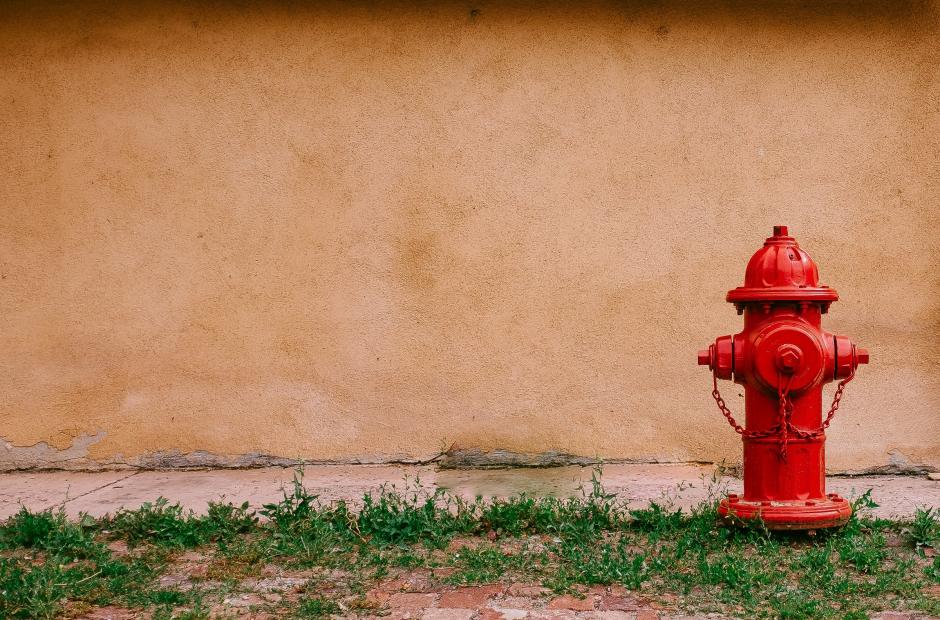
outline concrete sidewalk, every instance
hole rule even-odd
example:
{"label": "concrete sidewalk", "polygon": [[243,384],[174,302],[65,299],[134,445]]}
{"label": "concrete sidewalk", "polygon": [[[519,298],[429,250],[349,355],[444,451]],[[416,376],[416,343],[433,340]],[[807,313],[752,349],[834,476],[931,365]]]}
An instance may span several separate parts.
{"label": "concrete sidewalk", "polygon": [[[286,467],[242,470],[76,472],[17,472],[0,474],[0,520],[8,517],[24,506],[34,511],[62,507],[73,517],[83,512],[97,517],[123,508],[135,508],[160,496],[199,512],[204,511],[209,500],[222,500],[237,503],[248,501],[254,508],[282,498],[282,489],[290,485],[296,470]],[[591,488],[592,467],[564,467],[543,469],[443,470],[430,466],[360,466],[307,466],[303,471],[304,486],[325,502],[343,499],[356,503],[367,492],[378,490],[382,484],[414,484],[417,479],[425,489],[443,488],[470,500],[477,495],[504,497],[524,492],[533,495],[573,496]],[[686,465],[621,465],[605,465],[601,481],[607,492],[614,493],[638,508],[654,500],[671,502],[678,507],[687,508],[724,489],[741,492],[741,480],[728,477],[716,479],[714,467]],[[924,476],[829,477],[827,489],[852,499],[872,488],[872,497],[880,506],[873,513],[882,517],[904,518],[912,515],[917,507],[940,507],[940,482]]]}

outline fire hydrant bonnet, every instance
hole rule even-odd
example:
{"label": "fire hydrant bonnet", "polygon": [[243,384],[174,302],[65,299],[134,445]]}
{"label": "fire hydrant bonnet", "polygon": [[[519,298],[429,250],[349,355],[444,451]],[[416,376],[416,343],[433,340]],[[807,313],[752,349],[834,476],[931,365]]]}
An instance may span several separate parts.
{"label": "fire hydrant bonnet", "polygon": [[801,249],[795,239],[789,236],[787,226],[774,226],[773,236],[766,239],[763,247],[752,256],[747,265],[744,286],[735,288],[727,293],[726,300],[741,309],[740,304],[750,302],[798,301],[822,303],[825,311],[831,302],[838,300],[838,293],[828,286],[820,285],[817,265],[807,253]]}

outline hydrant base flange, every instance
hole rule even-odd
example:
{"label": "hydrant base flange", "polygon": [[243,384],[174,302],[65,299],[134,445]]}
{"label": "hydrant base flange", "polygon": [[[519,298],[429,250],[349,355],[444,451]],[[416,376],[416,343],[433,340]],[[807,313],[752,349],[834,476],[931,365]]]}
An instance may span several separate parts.
{"label": "hydrant base flange", "polygon": [[831,493],[827,498],[811,500],[761,501],[746,501],[734,495],[730,495],[720,503],[718,513],[725,522],[732,524],[739,524],[760,519],[768,530],[814,530],[842,526],[848,521],[852,513],[852,506],[847,500]]}

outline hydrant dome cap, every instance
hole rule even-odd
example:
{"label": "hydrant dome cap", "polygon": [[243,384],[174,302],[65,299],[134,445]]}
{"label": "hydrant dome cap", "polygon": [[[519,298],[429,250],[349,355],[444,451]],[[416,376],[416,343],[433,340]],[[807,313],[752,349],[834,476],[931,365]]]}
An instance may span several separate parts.
{"label": "hydrant dome cap", "polygon": [[820,285],[817,265],[789,234],[786,226],[775,226],[773,235],[765,240],[764,246],[752,256],[747,266],[744,286],[736,288],[728,292],[726,300],[733,303],[787,301],[829,302],[838,300],[838,292],[824,285]]}

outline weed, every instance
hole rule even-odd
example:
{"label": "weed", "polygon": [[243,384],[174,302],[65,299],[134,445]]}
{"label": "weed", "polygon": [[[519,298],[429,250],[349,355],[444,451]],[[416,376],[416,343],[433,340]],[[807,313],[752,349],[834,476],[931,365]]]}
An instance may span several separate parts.
{"label": "weed", "polygon": [[327,617],[331,615],[339,613],[341,610],[338,604],[331,600],[319,597],[303,597],[300,601],[294,617],[305,619],[314,619]]}
{"label": "weed", "polygon": [[817,600],[805,597],[805,592],[800,591],[786,593],[772,600],[772,605],[778,617],[782,620],[807,620],[821,617],[824,613],[821,603]]}
{"label": "weed", "polygon": [[936,556],[933,560],[932,564],[928,566],[924,569],[924,573],[935,583],[940,584],[940,556]]}
{"label": "weed", "polygon": [[867,517],[867,515],[872,509],[880,507],[872,498],[872,489],[868,489],[860,496],[853,500],[852,505],[852,520],[858,522],[863,517]]}
{"label": "weed", "polygon": [[262,506],[261,514],[267,517],[280,529],[288,528],[293,524],[307,520],[316,510],[316,501],[318,496],[310,494],[303,485],[303,469],[295,471],[290,492],[286,489],[282,490],[283,498],[280,502],[266,504]]}
{"label": "weed", "polygon": [[260,513],[271,521],[265,531],[267,535],[267,545],[272,556],[288,558],[292,563],[307,566],[327,562],[350,550],[357,539],[355,517],[342,502],[330,507],[320,505],[315,495],[311,495],[302,484],[302,471],[295,474],[290,492],[285,490],[281,502],[264,505]]}
{"label": "weed", "polygon": [[247,502],[238,507],[228,504],[209,502],[207,515],[203,517],[194,515],[192,511],[184,511],[179,504],[170,504],[166,498],[159,497],[154,503],[147,502],[135,510],[121,510],[111,518],[106,520],[107,527],[114,537],[126,539],[132,545],[146,543],[173,548],[191,548],[213,541],[227,539],[250,530],[257,522],[255,515],[249,510]]}
{"label": "weed", "polygon": [[369,494],[364,497],[363,506],[356,519],[357,534],[370,538],[370,543],[382,546],[421,543],[432,548],[443,548],[454,534],[471,532],[476,524],[472,508],[458,498],[452,498],[440,489],[430,494],[420,489],[420,481],[416,481],[416,487],[410,490],[406,487],[402,494],[394,487],[383,486],[376,498]]}
{"label": "weed", "polygon": [[638,590],[650,574],[647,555],[629,550],[623,540],[615,544],[606,543],[596,547],[588,547],[577,545],[566,546],[562,551],[564,559],[562,569],[545,581],[546,585],[558,591],[566,591],[574,584],[592,585],[597,584],[620,584]]}
{"label": "weed", "polygon": [[657,540],[674,532],[682,526],[684,520],[681,510],[677,509],[673,510],[664,507],[653,501],[648,508],[630,511],[630,515],[633,519],[631,528],[648,533],[653,540]]}
{"label": "weed", "polygon": [[168,546],[191,547],[203,543],[202,538],[185,517],[179,504],[170,505],[166,498],[160,496],[154,503],[147,502],[135,510],[120,510],[111,520],[108,527],[116,538],[122,538],[133,544],[149,543]]}
{"label": "weed", "polygon": [[913,520],[906,530],[907,538],[909,542],[917,551],[921,551],[926,547],[936,547],[940,539],[940,512],[932,508],[925,509],[917,509]]}
{"label": "weed", "polygon": [[249,503],[245,502],[238,506],[228,503],[209,502],[205,518],[201,519],[204,536],[210,540],[228,540],[239,534],[250,532],[258,522],[258,518],[249,507]]}
{"label": "weed", "polygon": [[463,548],[452,556],[450,564],[458,569],[455,573],[446,578],[447,583],[458,584],[490,583],[495,582],[508,573],[525,571],[525,569],[533,564],[534,559],[525,554],[518,555],[504,552],[497,547],[488,546],[475,549]]}
{"label": "weed", "polygon": [[19,512],[8,520],[0,529],[0,549],[8,549],[25,548],[41,550],[57,556],[63,560],[87,558],[99,555],[103,547],[94,541],[94,530],[87,526],[89,522],[85,516],[74,522],[68,521],[63,510],[57,512],[47,511],[33,513],[22,507]]}
{"label": "weed", "polygon": [[844,537],[836,546],[841,562],[851,564],[854,568],[863,573],[873,574],[877,572],[886,557],[885,539],[882,534],[877,532],[866,534],[858,534]]}
{"label": "weed", "polygon": [[264,542],[257,537],[239,537],[229,540],[223,540],[219,542],[216,554],[210,562],[206,570],[206,578],[214,580],[225,581],[243,578],[254,573],[269,558],[270,554]]}

